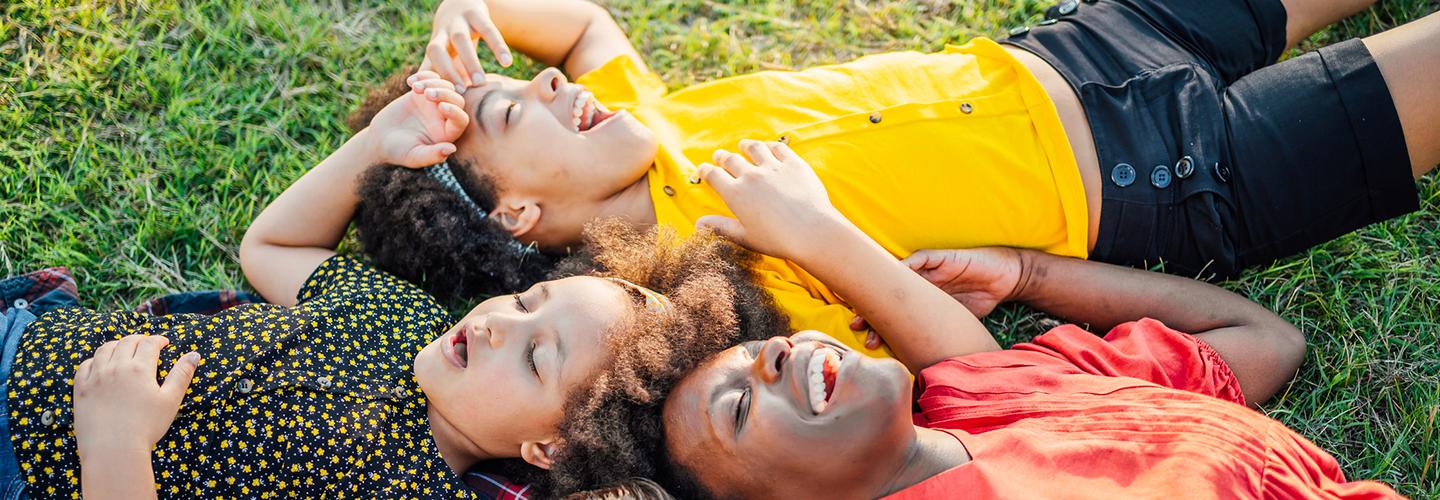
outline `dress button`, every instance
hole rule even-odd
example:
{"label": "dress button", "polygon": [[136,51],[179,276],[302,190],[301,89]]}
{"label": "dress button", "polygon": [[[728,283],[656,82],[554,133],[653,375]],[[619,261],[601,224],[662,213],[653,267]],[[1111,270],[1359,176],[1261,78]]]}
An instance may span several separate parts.
{"label": "dress button", "polygon": [[967,102],[961,104],[959,108],[962,113],[967,114],[971,114],[973,111],[973,105]]}
{"label": "dress button", "polygon": [[1125,187],[1131,185],[1135,181],[1137,173],[1132,165],[1125,163],[1120,163],[1113,168],[1111,174],[1111,179],[1114,184],[1120,187]]}
{"label": "dress button", "polygon": [[12,302],[13,306],[18,309],[28,309],[29,303],[26,299],[18,298]]}
{"label": "dress button", "polygon": [[319,385],[323,388],[328,389],[332,386],[333,383],[331,377],[320,377],[317,381]]}
{"label": "dress button", "polygon": [[1020,27],[1015,27],[1009,30],[1009,35],[1013,37],[1017,37],[1025,34],[1029,32],[1030,28],[1027,26],[1018,26]]}
{"label": "dress button", "polygon": [[242,393],[248,394],[252,391],[254,384],[251,379],[241,379],[238,384],[238,390]]}
{"label": "dress button", "polygon": [[778,138],[777,142],[781,143],[782,144],[788,144],[790,141],[790,137],[787,135],[783,135]]}
{"label": "dress button", "polygon": [[882,120],[882,115],[878,112],[874,112],[869,117],[869,122],[879,124]]}
{"label": "dress button", "polygon": [[1168,187],[1172,181],[1171,171],[1166,165],[1157,165],[1152,171],[1151,178],[1151,182],[1154,187],[1161,189]]}
{"label": "dress button", "polygon": [[41,423],[44,425],[53,425],[55,418],[55,414],[54,410],[46,410],[41,416]]}
{"label": "dress button", "polygon": [[1228,166],[1222,164],[1216,161],[1215,166],[1215,173],[1218,179],[1222,182],[1228,182],[1231,176],[1231,172]]}
{"label": "dress button", "polygon": [[673,188],[667,185],[662,188],[662,191],[668,196],[675,196],[676,192]]}
{"label": "dress button", "polygon": [[392,397],[395,399],[403,399],[407,395],[407,391],[402,387],[397,387],[392,390]]}
{"label": "dress button", "polygon": [[1175,176],[1181,179],[1185,179],[1191,176],[1194,171],[1194,160],[1188,155],[1181,158],[1176,164],[1174,170]]}

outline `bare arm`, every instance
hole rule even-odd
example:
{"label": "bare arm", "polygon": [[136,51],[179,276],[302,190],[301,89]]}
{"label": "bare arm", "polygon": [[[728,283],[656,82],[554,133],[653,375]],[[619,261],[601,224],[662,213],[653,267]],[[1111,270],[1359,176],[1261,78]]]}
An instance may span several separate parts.
{"label": "bare arm", "polygon": [[1210,284],[1190,279],[1071,258],[1058,257],[1040,252],[1019,250],[1021,276],[1012,295],[1013,299],[1072,322],[1087,323],[1096,330],[1107,330],[1121,323],[1147,317],[1156,319],[1175,329],[1196,335],[1217,351],[1234,373],[1247,400],[1256,403],[1269,399],[1293,377],[1304,357],[1305,338],[1297,328],[1267,309],[1245,298]]}
{"label": "bare arm", "polygon": [[502,66],[511,65],[510,46],[546,65],[560,67],[572,78],[582,75],[621,55],[630,57],[643,68],[644,62],[619,26],[603,7],[583,0],[446,0],[436,10],[433,30],[422,68],[435,71],[447,80],[467,87],[477,85],[476,75],[484,74],[475,45],[476,38],[485,42]]}
{"label": "bare arm", "polygon": [[442,161],[456,149],[451,142],[462,133],[470,118],[462,109],[463,99],[448,82],[429,72],[420,72],[417,83],[423,92],[407,93],[377,113],[370,126],[358,133],[288,188],[259,215],[247,230],[240,247],[240,262],[248,280],[270,302],[293,306],[303,284],[319,265],[335,254],[335,249],[347,229],[358,202],[356,193],[360,174],[370,166],[383,163],[422,168]]}
{"label": "bare arm", "polygon": [[722,150],[714,155],[717,165],[702,165],[700,174],[721,195],[739,220],[709,215],[697,222],[754,250],[792,260],[816,276],[883,331],[892,351],[913,373],[942,360],[967,354],[1000,349],[991,335],[965,307],[902,264],[835,210],[810,166],[783,144],[742,141],[741,148],[751,160]]}

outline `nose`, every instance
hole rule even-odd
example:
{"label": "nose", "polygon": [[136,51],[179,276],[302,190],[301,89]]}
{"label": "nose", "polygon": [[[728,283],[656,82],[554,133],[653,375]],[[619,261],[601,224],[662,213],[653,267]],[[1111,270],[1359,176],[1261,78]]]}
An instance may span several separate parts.
{"label": "nose", "polygon": [[525,328],[521,321],[504,314],[490,314],[476,320],[471,324],[477,337],[483,339],[491,349],[499,349],[509,343],[524,343],[529,341],[531,336],[530,329]]}
{"label": "nose", "polygon": [[752,368],[754,375],[767,385],[779,381],[783,371],[783,362],[789,355],[794,344],[788,338],[777,336],[765,341],[754,361]]}
{"label": "nose", "polygon": [[538,73],[531,81],[526,90],[530,92],[543,101],[549,101],[554,99],[562,85],[568,82],[564,74],[553,66]]}

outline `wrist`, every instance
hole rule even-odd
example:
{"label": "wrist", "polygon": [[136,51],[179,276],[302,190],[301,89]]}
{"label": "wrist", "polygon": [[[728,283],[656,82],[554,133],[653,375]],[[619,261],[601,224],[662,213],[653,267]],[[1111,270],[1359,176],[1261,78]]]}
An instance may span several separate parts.
{"label": "wrist", "polygon": [[839,212],[833,209],[802,225],[806,230],[790,239],[795,245],[789,255],[783,257],[805,267],[819,260],[832,258],[832,253],[845,251],[846,243],[871,243],[869,236],[865,234]]}
{"label": "wrist", "polygon": [[1018,302],[1025,303],[1035,299],[1041,287],[1036,276],[1044,274],[1042,269],[1050,255],[1043,252],[1026,249],[1014,249],[1019,267],[1019,276],[1014,286],[1006,298],[1005,302]]}
{"label": "wrist", "polygon": [[80,442],[77,447],[77,454],[82,466],[89,464],[107,463],[140,459],[148,459],[154,445],[131,439],[113,438],[100,441],[88,442]]}

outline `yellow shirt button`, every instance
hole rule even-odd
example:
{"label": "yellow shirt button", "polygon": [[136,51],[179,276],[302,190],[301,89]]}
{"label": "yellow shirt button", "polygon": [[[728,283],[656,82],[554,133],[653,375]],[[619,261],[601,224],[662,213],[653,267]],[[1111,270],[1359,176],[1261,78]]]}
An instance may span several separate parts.
{"label": "yellow shirt button", "polygon": [[782,144],[788,144],[790,141],[790,136],[786,135],[783,135],[779,137],[778,142]]}
{"label": "yellow shirt button", "polygon": [[880,112],[873,112],[869,117],[869,122],[877,124],[882,121],[882,116]]}
{"label": "yellow shirt button", "polygon": [[971,114],[973,111],[973,106],[969,102],[965,103],[962,103],[959,108],[962,113],[967,114]]}
{"label": "yellow shirt button", "polygon": [[662,190],[668,196],[675,196],[675,191],[672,187],[668,186],[664,186]]}

